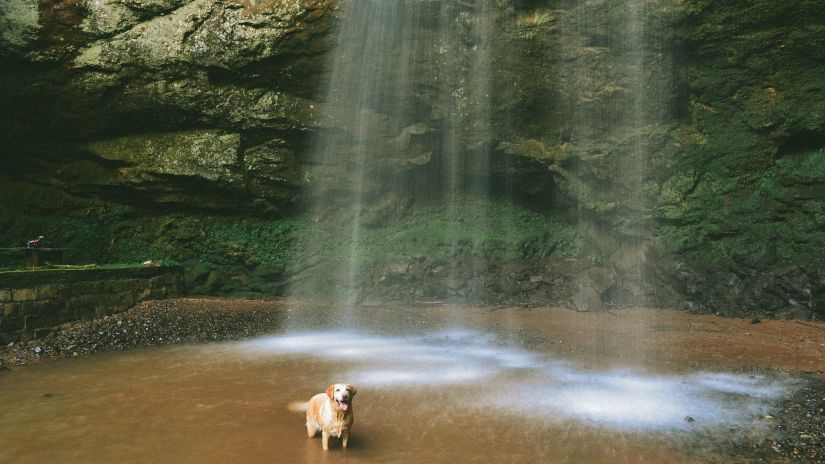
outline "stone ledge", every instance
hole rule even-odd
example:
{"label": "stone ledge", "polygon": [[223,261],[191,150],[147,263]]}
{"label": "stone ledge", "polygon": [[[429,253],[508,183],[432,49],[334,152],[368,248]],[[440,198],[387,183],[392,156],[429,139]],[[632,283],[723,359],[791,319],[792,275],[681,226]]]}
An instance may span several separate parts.
{"label": "stone ledge", "polygon": [[0,343],[37,338],[52,333],[55,328],[66,323],[103,317],[127,310],[141,301],[178,296],[183,284],[183,270],[177,266],[105,269],[53,270],[40,270],[0,272]]}
{"label": "stone ledge", "polygon": [[132,279],[149,279],[153,277],[171,274],[182,275],[182,268],[178,266],[169,266],[153,267],[141,266],[139,267],[112,268],[72,269],[42,269],[0,272],[0,302],[4,296],[3,289],[14,289],[39,287],[44,285],[63,284],[70,284],[78,282]]}

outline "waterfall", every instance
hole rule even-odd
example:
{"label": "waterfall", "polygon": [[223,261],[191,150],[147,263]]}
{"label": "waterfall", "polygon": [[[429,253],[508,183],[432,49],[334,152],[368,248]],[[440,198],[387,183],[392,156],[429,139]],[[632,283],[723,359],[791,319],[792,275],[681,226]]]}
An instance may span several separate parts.
{"label": "waterfall", "polygon": [[[581,309],[598,309],[618,302],[644,304],[643,268],[649,234],[646,217],[647,157],[666,124],[667,59],[656,46],[656,32],[649,29],[650,4],[643,1],[566,0],[551,7],[480,0],[444,1],[418,0],[350,0],[342,3],[319,115],[320,124],[312,138],[307,176],[312,223],[306,233],[303,263],[323,263],[302,282],[306,294],[331,294],[334,301],[349,307],[364,300],[364,287],[402,280],[396,290],[409,292],[402,298],[462,299],[489,302],[486,293],[504,290],[514,296],[531,285],[542,288],[533,298],[565,298]],[[502,269],[494,279],[490,268],[497,260],[544,259],[551,255],[557,262],[531,267],[528,275],[502,283]],[[516,193],[512,173],[519,168],[536,176],[522,179],[546,186],[532,200],[538,213],[517,209],[528,188]],[[418,295],[412,272],[425,265],[430,287]],[[421,236],[403,236],[403,230],[420,216]],[[563,296],[565,285],[575,288],[572,296]],[[430,255],[417,256],[420,244]],[[510,57],[512,46],[522,55]]]}
{"label": "waterfall", "polygon": [[597,309],[606,304],[647,305],[645,274],[647,247],[652,237],[648,216],[650,192],[655,190],[649,160],[668,130],[668,90],[672,84],[669,77],[672,50],[662,48],[665,22],[650,20],[657,6],[643,0],[628,0],[621,2],[570,0],[558,21],[561,48],[547,58],[557,64],[553,75],[564,88],[562,92],[569,123],[564,129],[563,145],[569,161],[551,167],[572,193],[575,221],[586,229],[587,238],[599,252],[600,265],[579,275],[573,304],[581,309]]}
{"label": "waterfall", "polygon": [[[465,201],[469,195],[486,195],[489,190],[490,140],[490,33],[492,9],[490,0],[427,2],[407,0],[391,1],[356,0],[344,3],[325,88],[322,126],[312,143],[309,173],[314,229],[308,232],[305,262],[321,256],[330,262],[321,273],[316,273],[316,287],[334,287],[332,299],[349,307],[358,300],[358,288],[365,258],[375,243],[365,243],[364,228],[381,227],[383,211],[406,208],[412,204],[440,204],[449,219],[469,214],[484,217],[484,207]],[[334,257],[323,256],[332,246],[346,251]],[[335,231],[324,229],[335,223]]]}

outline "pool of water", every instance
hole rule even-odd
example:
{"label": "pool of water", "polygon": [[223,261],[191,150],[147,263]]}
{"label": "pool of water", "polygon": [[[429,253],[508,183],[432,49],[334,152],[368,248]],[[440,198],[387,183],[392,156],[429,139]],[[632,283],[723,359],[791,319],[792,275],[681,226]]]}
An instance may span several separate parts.
{"label": "pool of water", "polygon": [[[432,463],[489,462],[722,462],[721,443],[757,441],[771,430],[763,417],[771,413],[771,404],[794,391],[793,377],[737,370],[709,369],[687,362],[661,362],[652,347],[628,341],[625,352],[609,341],[596,341],[599,350],[580,357],[568,346],[584,346],[513,316],[452,308],[448,311],[377,311],[291,314],[291,322],[264,337],[232,343],[166,347],[103,354],[30,366],[0,376],[0,463],[76,463],[375,462]],[[334,382],[351,382],[359,388],[354,403],[355,422],[349,450],[336,445],[325,454],[318,439],[306,438],[302,415],[287,410],[289,402],[305,400]]]}

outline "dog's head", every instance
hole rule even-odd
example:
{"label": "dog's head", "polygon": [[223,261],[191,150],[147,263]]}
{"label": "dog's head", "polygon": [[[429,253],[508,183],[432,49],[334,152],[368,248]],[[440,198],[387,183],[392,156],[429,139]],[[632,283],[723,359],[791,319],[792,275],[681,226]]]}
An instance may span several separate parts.
{"label": "dog's head", "polygon": [[345,412],[350,408],[352,399],[356,393],[356,388],[350,384],[343,384],[339,383],[329,385],[326,390],[326,394],[338,405],[341,410]]}

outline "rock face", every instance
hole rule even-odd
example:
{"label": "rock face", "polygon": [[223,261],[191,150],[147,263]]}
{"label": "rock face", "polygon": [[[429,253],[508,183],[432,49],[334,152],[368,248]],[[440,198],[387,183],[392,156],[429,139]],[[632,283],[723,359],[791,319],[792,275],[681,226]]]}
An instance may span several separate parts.
{"label": "rock face", "polygon": [[660,174],[661,184],[654,202],[656,264],[652,270],[654,281],[667,283],[688,306],[732,315],[750,311],[805,317],[823,312],[822,247],[823,191],[817,188],[825,178],[825,101],[822,78],[825,13],[815,2],[802,1],[779,4],[757,1],[734,5],[706,1],[680,11],[678,34],[684,39],[686,54],[681,65],[689,97],[683,109],[686,113],[671,132],[671,162]]}
{"label": "rock face", "polygon": [[[0,163],[0,245],[7,246],[44,233],[73,249],[68,258],[80,261],[176,260],[185,264],[192,291],[210,293],[278,293],[325,257],[301,255],[308,225],[335,213],[298,214],[311,202],[308,194],[326,178],[328,207],[353,194],[367,198],[362,225],[390,242],[410,227],[422,234],[401,247],[424,257],[403,257],[407,271],[399,272],[397,256],[378,261],[359,278],[380,294],[467,296],[468,289],[487,286],[472,269],[499,269],[519,275],[509,287],[503,276],[491,301],[548,299],[590,310],[618,303],[653,304],[732,314],[821,318],[825,309],[825,193],[819,187],[825,179],[825,14],[816,0],[726,2],[713,0],[491,2],[407,0],[403,4],[414,17],[416,55],[409,61],[412,84],[399,96],[388,82],[375,91],[405,105],[405,120],[392,105],[375,105],[359,116],[371,120],[367,182],[353,181],[352,147],[364,143],[333,110],[324,89],[338,22],[353,15],[349,2],[334,0],[10,0],[0,3]],[[559,222],[545,233],[532,233],[536,221],[525,215],[513,223],[530,232],[511,240],[467,230],[463,237],[446,237],[418,225],[421,218],[437,222],[420,204],[438,197],[436,183],[451,150],[461,154],[468,178],[484,180],[490,200],[508,202]],[[466,262],[462,270],[443,263],[441,242],[468,240]],[[322,166],[312,155],[322,137],[335,137],[338,156]],[[435,277],[446,268],[464,283],[446,285]],[[322,249],[349,246],[329,233]],[[474,160],[478,153],[490,153],[482,169]],[[489,251],[505,241],[508,252]],[[450,75],[449,86],[432,77]]]}
{"label": "rock face", "polygon": [[[105,189],[130,197],[138,190],[140,201],[169,201],[169,192],[186,192],[175,183],[195,182],[199,187],[226,193],[226,201],[187,206],[256,211],[252,204],[259,199],[270,209],[289,206],[304,181],[294,168],[293,147],[302,143],[302,132],[316,125],[311,98],[318,84],[334,12],[332,1],[275,2],[153,1],[59,1],[51,2],[11,2],[0,26],[4,114],[3,157],[13,163],[27,159],[20,175],[31,175],[31,163],[38,163],[38,176],[74,194]],[[253,161],[249,170],[243,158],[249,149],[251,158],[260,158],[261,147],[272,147],[278,168],[261,169],[261,163]],[[261,190],[262,176],[273,185]]]}

